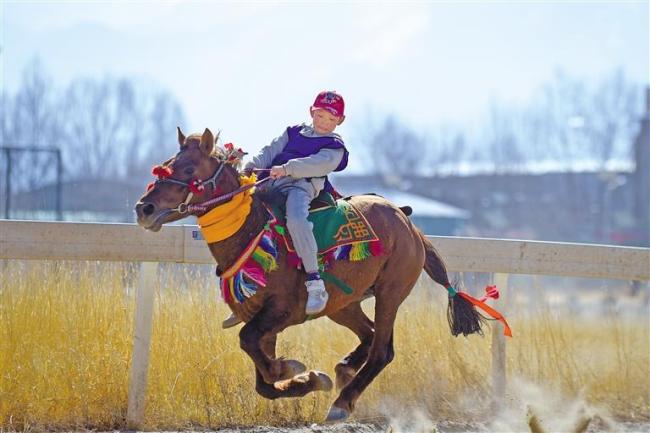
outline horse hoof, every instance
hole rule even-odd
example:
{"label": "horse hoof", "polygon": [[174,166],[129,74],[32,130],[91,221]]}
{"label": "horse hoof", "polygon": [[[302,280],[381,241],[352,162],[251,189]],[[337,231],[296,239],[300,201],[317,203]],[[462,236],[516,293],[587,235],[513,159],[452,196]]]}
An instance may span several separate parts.
{"label": "horse hoof", "polygon": [[309,381],[314,383],[314,391],[330,391],[333,387],[333,383],[329,376],[323,372],[317,371],[309,371]]}
{"label": "horse hoof", "polygon": [[325,422],[329,423],[333,423],[340,422],[347,420],[350,414],[347,410],[334,406],[332,406],[329,411]]}
{"label": "horse hoof", "polygon": [[283,380],[290,379],[306,371],[306,366],[302,363],[296,360],[283,360],[283,375],[277,380]]}

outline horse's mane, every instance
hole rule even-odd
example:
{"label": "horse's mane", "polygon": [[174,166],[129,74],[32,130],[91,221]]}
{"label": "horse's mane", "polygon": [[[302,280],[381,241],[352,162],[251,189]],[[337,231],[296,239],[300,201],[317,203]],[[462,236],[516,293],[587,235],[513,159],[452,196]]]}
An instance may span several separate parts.
{"label": "horse's mane", "polygon": [[215,157],[220,160],[220,161],[225,162],[227,158],[226,151],[225,149],[215,144],[215,145],[211,154],[211,156]]}

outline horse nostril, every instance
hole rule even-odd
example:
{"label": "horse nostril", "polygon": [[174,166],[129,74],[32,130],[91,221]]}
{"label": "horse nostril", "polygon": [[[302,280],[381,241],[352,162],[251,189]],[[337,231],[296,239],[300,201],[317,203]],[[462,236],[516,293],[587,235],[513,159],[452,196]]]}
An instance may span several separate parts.
{"label": "horse nostril", "polygon": [[145,216],[149,216],[153,214],[155,210],[155,206],[154,205],[150,203],[145,203],[141,208],[142,212]]}

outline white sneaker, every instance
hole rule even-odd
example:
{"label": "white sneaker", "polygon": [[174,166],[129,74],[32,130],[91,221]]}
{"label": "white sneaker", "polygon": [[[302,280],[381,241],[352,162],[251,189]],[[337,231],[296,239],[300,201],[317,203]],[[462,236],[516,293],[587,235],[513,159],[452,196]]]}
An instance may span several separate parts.
{"label": "white sneaker", "polygon": [[308,297],[306,305],[306,314],[311,315],[319,313],[325,309],[329,297],[322,279],[321,279],[306,281],[305,283],[308,293]]}

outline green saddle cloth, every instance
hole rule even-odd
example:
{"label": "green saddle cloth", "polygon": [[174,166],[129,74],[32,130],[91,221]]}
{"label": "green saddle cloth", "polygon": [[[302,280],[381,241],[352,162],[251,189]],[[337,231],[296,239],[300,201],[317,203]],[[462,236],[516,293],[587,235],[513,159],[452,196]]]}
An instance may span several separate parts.
{"label": "green saddle cloth", "polygon": [[[313,232],[317,243],[319,255],[323,255],[340,247],[348,245],[379,241],[373,229],[364,216],[349,202],[341,199],[336,200],[328,193],[323,191],[311,204],[308,220],[313,223]],[[285,209],[276,206],[269,209],[273,219],[270,226],[275,226],[277,232],[281,234],[289,251],[296,252],[286,229],[286,218]]]}

